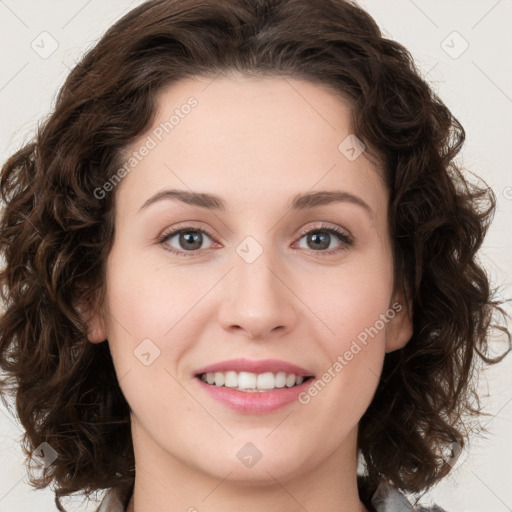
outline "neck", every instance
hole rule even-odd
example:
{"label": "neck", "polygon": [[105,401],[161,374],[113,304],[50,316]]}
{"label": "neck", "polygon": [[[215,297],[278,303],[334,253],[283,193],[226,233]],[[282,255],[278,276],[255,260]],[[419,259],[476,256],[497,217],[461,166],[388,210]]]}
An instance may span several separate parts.
{"label": "neck", "polygon": [[319,464],[310,466],[307,462],[301,466],[306,468],[302,472],[300,467],[286,472],[278,463],[267,458],[267,466],[262,467],[263,458],[258,462],[261,472],[252,474],[255,478],[247,479],[247,471],[239,473],[236,465],[224,474],[211,474],[189,464],[166,452],[151,439],[140,425],[136,426],[132,423],[136,465],[134,491],[126,512],[175,512],[203,510],[207,506],[209,512],[237,512],[242,509],[246,512],[278,512],[295,508],[315,512],[368,512],[358,496],[356,471],[357,465],[357,428],[349,434],[342,445]]}

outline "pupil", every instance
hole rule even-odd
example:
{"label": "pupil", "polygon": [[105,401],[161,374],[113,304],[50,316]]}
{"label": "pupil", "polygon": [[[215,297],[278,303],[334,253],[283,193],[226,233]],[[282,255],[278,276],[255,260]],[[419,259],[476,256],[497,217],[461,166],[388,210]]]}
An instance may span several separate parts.
{"label": "pupil", "polygon": [[195,240],[195,246],[193,247],[187,247],[193,249],[197,249],[201,247],[201,233],[195,232],[186,232],[181,234],[180,239],[180,243],[182,242],[186,242],[186,244],[185,245],[190,243],[193,244]]}
{"label": "pupil", "polygon": [[[320,248],[324,249],[328,247],[329,245],[329,236],[331,236],[327,233],[325,233],[319,234],[318,233],[310,235],[310,240],[313,239],[314,241],[314,245],[316,249]],[[319,239],[323,236],[323,242]],[[318,243],[316,242],[321,241]]]}

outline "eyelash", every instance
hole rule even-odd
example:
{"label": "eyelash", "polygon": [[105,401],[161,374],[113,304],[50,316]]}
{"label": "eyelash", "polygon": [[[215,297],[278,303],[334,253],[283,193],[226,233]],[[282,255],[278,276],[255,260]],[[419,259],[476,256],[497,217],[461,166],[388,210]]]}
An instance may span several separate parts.
{"label": "eyelash", "polygon": [[[319,232],[325,232],[335,234],[342,243],[342,246],[330,250],[310,251],[321,257],[330,255],[347,250],[354,243],[352,236],[351,236],[337,228],[328,226],[322,224],[311,229],[301,231],[299,240],[310,233]],[[193,226],[185,226],[162,234],[158,241],[159,244],[165,245],[165,243],[176,235],[185,232],[195,232],[204,234],[213,240],[213,238],[208,232],[201,228]],[[189,251],[180,251],[166,246],[164,249],[174,254],[182,256],[197,256],[200,249]]]}

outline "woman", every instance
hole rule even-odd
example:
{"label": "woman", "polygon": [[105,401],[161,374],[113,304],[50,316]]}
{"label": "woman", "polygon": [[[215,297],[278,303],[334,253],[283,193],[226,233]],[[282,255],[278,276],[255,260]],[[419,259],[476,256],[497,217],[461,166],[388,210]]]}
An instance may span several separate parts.
{"label": "woman", "polygon": [[328,510],[351,511],[426,510],[407,502],[404,493],[419,494],[447,475],[466,440],[465,427],[473,414],[474,371],[479,360],[495,362],[486,356],[492,313],[501,311],[476,256],[495,208],[493,191],[471,185],[453,161],[465,139],[462,127],[417,73],[407,49],[383,37],[374,21],[361,8],[340,0],[225,1],[159,0],[144,3],[116,23],[72,71],[58,96],[56,108],[35,139],[10,158],[2,169],[0,189],[4,203],[0,242],[6,264],[0,275],[6,309],[0,324],[0,357],[5,389],[16,394],[18,416],[27,433],[27,449],[44,469],[37,486],[57,483],[56,500],[71,493],[110,489],[99,510],[138,512],[166,510]]}

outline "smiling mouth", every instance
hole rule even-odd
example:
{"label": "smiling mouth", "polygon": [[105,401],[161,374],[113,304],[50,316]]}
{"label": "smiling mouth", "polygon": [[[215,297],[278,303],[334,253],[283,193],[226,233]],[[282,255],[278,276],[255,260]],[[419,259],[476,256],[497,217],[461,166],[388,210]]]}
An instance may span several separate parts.
{"label": "smiling mouth", "polygon": [[313,376],[300,376],[292,373],[280,372],[268,372],[260,373],[227,371],[225,372],[210,372],[198,374],[195,377],[207,384],[216,387],[225,387],[244,392],[259,393],[277,391],[288,388],[297,387],[314,378]]}

